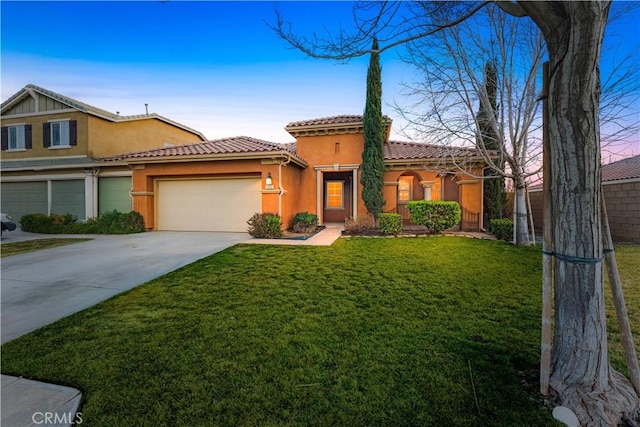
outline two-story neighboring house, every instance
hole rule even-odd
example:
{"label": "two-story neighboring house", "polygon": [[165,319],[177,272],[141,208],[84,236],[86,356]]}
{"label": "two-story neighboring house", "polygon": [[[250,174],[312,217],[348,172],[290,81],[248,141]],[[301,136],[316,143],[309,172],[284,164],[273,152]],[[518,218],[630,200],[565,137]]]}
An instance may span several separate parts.
{"label": "two-story neighboring house", "polygon": [[2,212],[13,215],[17,220],[26,213],[61,214],[71,213],[81,219],[89,218],[114,209],[125,213],[132,209],[132,171],[125,162],[103,162],[99,159],[126,153],[201,142],[207,140],[200,132],[156,114],[125,116],[103,110],[37,86],[29,84],[1,104],[1,140],[0,187]]}

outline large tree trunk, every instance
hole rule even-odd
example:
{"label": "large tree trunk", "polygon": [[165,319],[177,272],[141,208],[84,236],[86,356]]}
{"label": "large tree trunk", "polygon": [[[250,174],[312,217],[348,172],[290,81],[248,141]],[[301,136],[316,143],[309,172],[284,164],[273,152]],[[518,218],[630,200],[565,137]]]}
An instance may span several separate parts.
{"label": "large tree trunk", "polygon": [[526,197],[524,176],[518,175],[514,175],[514,209],[515,223],[514,221],[515,241],[515,245],[530,245],[528,222]]}
{"label": "large tree trunk", "polygon": [[640,400],[627,379],[613,370],[609,365],[603,285],[603,253],[600,202],[601,169],[598,113],[600,88],[599,69],[600,50],[608,14],[609,2],[593,1],[589,2],[519,2],[544,32],[549,52],[550,72],[548,107],[549,105],[550,173],[552,207],[551,217],[544,221],[553,220],[553,240],[556,261],[554,271],[555,297],[555,324],[550,385],[553,394],[561,404],[570,408],[576,413],[583,426],[614,426],[639,417]]}

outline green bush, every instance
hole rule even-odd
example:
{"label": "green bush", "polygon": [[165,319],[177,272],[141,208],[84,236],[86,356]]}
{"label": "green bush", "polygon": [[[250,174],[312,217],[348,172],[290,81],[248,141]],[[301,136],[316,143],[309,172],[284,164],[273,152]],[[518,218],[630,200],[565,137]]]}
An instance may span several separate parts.
{"label": "green bush", "polygon": [[276,238],[282,236],[282,223],[281,218],[279,215],[271,213],[255,213],[247,222],[249,226],[248,233],[252,236],[258,238]]}
{"label": "green bush", "polygon": [[493,234],[498,240],[513,241],[513,220],[506,218],[502,218],[500,219],[491,219],[489,222],[489,232]]}
{"label": "green bush", "polygon": [[371,216],[367,215],[360,215],[356,218],[351,217],[346,219],[343,233],[346,235],[367,235],[373,229],[372,220]]}
{"label": "green bush", "polygon": [[307,212],[300,212],[294,216],[292,228],[294,232],[299,233],[309,233],[315,231],[317,227],[318,223],[318,216]]}
{"label": "green bush", "polygon": [[48,216],[44,214],[36,213],[26,214],[21,217],[20,222],[22,230],[28,232],[39,232],[35,230],[38,230],[48,227],[51,222]]}
{"label": "green bush", "polygon": [[403,220],[401,214],[391,213],[381,213],[378,215],[379,223],[379,229],[381,233],[389,235],[398,235],[402,231],[403,225]]}
{"label": "green bush", "polygon": [[143,218],[139,213],[134,211],[126,213],[122,213],[115,211],[105,213],[97,218],[90,218],[83,222],[78,222],[76,217],[69,214],[63,215],[57,214],[53,214],[49,216],[42,214],[29,214],[23,215],[20,221],[21,225],[23,231],[38,233],[55,234],[128,234],[142,232],[146,231]]}
{"label": "green bush", "polygon": [[411,222],[418,225],[423,225],[432,233],[438,234],[445,230],[457,225],[461,219],[461,210],[458,202],[448,201],[432,201],[420,200],[418,201],[410,201],[407,205]]}

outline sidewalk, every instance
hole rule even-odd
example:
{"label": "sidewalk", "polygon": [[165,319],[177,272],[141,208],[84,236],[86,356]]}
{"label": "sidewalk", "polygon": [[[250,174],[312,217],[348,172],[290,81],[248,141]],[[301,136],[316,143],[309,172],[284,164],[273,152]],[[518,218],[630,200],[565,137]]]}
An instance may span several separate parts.
{"label": "sidewalk", "polygon": [[[80,391],[70,387],[61,386],[5,375],[1,375],[1,412],[0,425],[10,427],[40,426],[41,425],[67,427],[74,423],[81,424],[82,412],[77,413],[81,398]],[[331,246],[341,235],[344,224],[326,224],[326,229],[305,240],[281,239],[258,239],[252,238],[240,243],[255,244],[298,245]],[[26,240],[33,238],[62,237],[58,235],[50,236],[35,235],[35,237],[26,234],[19,236],[15,235],[13,239],[7,239],[7,243],[11,240],[15,241]]]}
{"label": "sidewalk", "polygon": [[82,414],[77,412],[81,398],[81,394],[79,390],[69,387],[50,384],[5,375],[1,375],[1,425],[10,427],[37,426],[41,425],[54,426],[70,426],[73,422],[82,423]]}

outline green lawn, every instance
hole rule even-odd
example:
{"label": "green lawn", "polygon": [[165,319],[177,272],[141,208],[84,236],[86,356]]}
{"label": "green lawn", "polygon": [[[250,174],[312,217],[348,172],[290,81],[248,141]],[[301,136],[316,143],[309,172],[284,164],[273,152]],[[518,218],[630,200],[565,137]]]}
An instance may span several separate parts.
{"label": "green lawn", "polygon": [[89,238],[48,238],[46,239],[37,239],[17,242],[3,243],[0,248],[0,256],[5,257],[19,254],[29,252],[61,246],[93,240]]}
{"label": "green lawn", "polygon": [[[83,426],[154,425],[202,426],[273,425],[362,426],[379,425],[460,426],[522,426],[555,425],[537,393],[539,342],[541,266],[540,248],[519,248],[500,242],[451,237],[404,239],[343,238],[330,247],[298,247],[238,245],[2,346],[2,372],[77,387],[83,391]],[[637,337],[640,293],[637,287],[638,271],[625,271],[640,256],[640,246],[619,247],[618,256],[627,288],[635,287],[627,298]],[[614,356],[613,364],[624,366],[621,352]]]}

